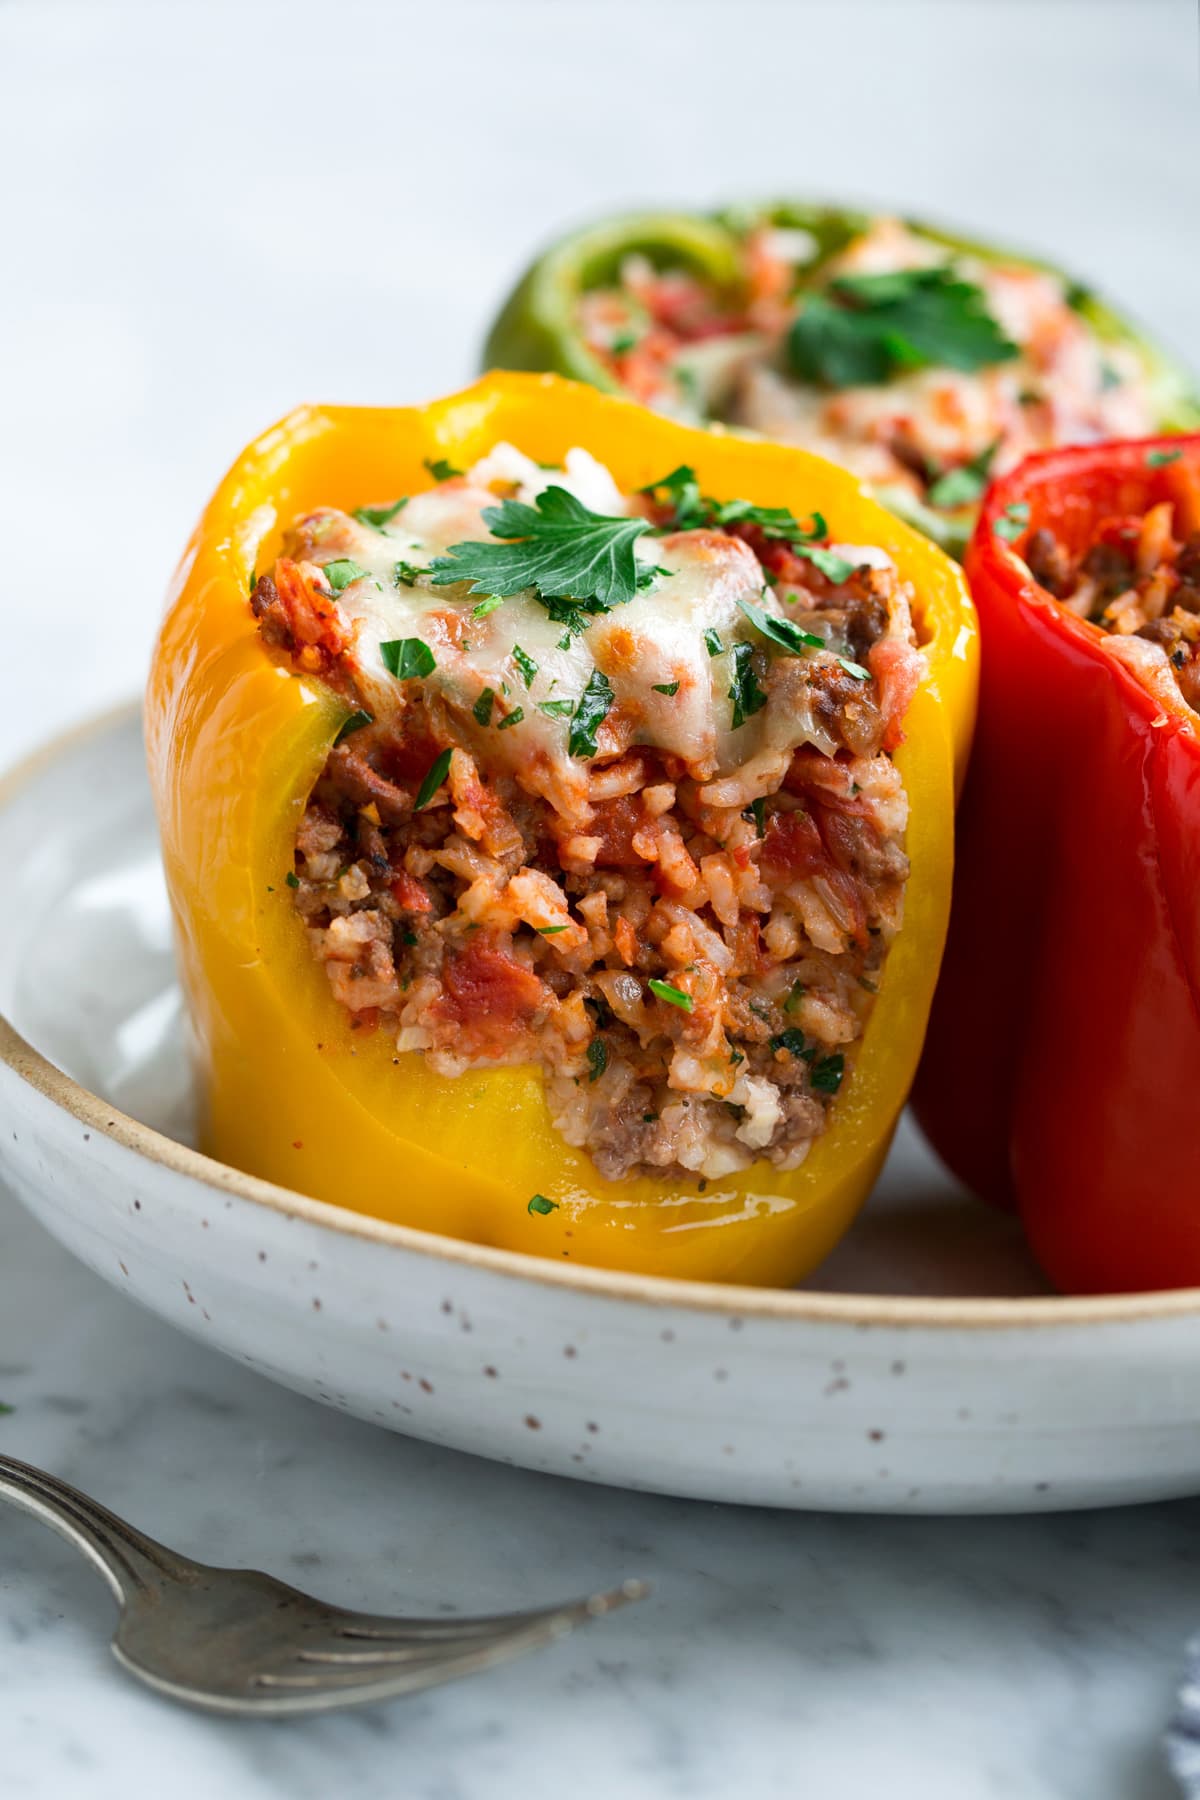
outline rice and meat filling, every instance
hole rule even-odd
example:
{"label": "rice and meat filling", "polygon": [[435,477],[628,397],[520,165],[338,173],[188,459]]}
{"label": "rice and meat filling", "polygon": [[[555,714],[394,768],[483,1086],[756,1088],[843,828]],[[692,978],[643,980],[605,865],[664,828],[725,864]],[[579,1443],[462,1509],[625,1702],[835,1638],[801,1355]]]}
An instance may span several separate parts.
{"label": "rice and meat filling", "polygon": [[802,1162],[846,1076],[904,906],[907,797],[890,753],[921,671],[904,583],[878,549],[829,544],[823,521],[704,497],[685,468],[640,495],[621,496],[607,471],[580,450],[550,472],[503,444],[465,475],[432,464],[437,486],[396,506],[313,513],[297,523],[251,598],[264,637],[281,658],[338,686],[351,711],[308,803],[295,848],[294,899],[335,996],[359,1028],[385,1031],[448,1077],[482,1064],[540,1064],[555,1127],[610,1179],[638,1173],[725,1176],[762,1159],[788,1169]]}
{"label": "rice and meat filling", "polygon": [[1067,608],[1100,627],[1107,635],[1104,647],[1128,666],[1146,689],[1170,711],[1180,711],[1180,702],[1193,713],[1200,712],[1200,520],[1180,516],[1187,509],[1165,500],[1141,514],[1115,516],[1102,522],[1089,544],[1076,554],[1048,528],[1032,532],[1022,554],[1035,580]]}

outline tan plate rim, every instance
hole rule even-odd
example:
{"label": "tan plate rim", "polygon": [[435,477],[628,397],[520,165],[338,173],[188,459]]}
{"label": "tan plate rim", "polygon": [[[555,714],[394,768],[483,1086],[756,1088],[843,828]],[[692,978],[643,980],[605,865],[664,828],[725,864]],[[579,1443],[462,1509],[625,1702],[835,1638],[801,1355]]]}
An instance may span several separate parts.
{"label": "tan plate rim", "polygon": [[[321,1228],[438,1261],[608,1299],[736,1317],[887,1328],[1007,1330],[1027,1327],[1113,1325],[1145,1320],[1163,1321],[1200,1314],[1200,1288],[1084,1298],[977,1299],[820,1293],[693,1282],[557,1263],[382,1221],[308,1197],[241,1172],[176,1141],[106,1104],[37,1051],[0,1011],[0,1062],[77,1122],[154,1163],[216,1191]],[[91,739],[123,728],[140,716],[140,702],[130,700],[55,735],[0,776],[0,810],[43,770]]]}

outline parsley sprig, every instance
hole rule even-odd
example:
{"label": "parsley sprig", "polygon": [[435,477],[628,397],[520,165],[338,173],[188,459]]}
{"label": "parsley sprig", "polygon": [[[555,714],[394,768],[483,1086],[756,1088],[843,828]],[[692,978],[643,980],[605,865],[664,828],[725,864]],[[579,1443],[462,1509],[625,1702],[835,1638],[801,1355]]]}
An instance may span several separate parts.
{"label": "parsley sprig", "polygon": [[768,540],[785,544],[795,555],[810,561],[835,585],[841,585],[853,574],[855,565],[819,543],[829,535],[825,518],[815,510],[807,522],[799,521],[788,508],[759,506],[744,499],[721,501],[701,493],[693,468],[682,465],[640,490],[660,506],[668,509],[662,523],[655,528],[658,534],[699,529],[729,530],[740,524],[756,528]]}
{"label": "parsley sprig", "polygon": [[495,542],[467,541],[451,545],[447,554],[430,564],[435,585],[469,582],[469,592],[506,596],[532,588],[542,601],[595,602],[601,611],[632,600],[638,588],[638,569],[633,545],[650,527],[646,519],[606,516],[593,512],[565,489],[552,485],[537,496],[534,507],[510,499],[484,510],[483,519]]}
{"label": "parsley sprig", "polygon": [[1020,352],[989,311],[983,290],[948,267],[941,266],[835,278],[823,293],[808,297],[792,324],[786,350],[792,371],[802,379],[834,388],[883,383],[898,373],[935,365],[966,372],[1014,358]]}

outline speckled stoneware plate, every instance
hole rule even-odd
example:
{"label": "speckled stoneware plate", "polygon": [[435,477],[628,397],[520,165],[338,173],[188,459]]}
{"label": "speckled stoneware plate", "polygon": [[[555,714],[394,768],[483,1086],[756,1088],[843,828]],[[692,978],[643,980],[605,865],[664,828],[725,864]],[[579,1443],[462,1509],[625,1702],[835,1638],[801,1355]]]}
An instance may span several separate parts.
{"label": "speckled stoneware plate", "polygon": [[959,1196],[905,1127],[877,1192],[853,1233],[807,1288],[789,1293],[692,1285],[555,1265],[382,1224],[266,1184],[205,1158],[189,1146],[190,1096],[181,1013],[136,711],[130,708],[62,739],[11,775],[0,797],[0,1166],[8,1184],[54,1235],[107,1280],[184,1330],[303,1393],[399,1431],[556,1474],[713,1500],[846,1510],[989,1511],[1082,1506],[1200,1493],[1200,1426],[1194,1373],[1200,1353],[1200,1291],[1075,1302],[1045,1293],[1011,1224]]}

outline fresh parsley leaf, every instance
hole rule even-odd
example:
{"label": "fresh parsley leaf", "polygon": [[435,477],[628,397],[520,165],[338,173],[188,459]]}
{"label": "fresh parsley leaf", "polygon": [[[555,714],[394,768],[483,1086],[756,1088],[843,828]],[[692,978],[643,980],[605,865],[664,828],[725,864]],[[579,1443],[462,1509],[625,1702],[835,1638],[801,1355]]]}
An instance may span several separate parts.
{"label": "fresh parsley leaf", "polygon": [[668,696],[674,696],[678,691],[681,684],[679,680],[673,682],[662,684],[652,684],[652,691]]}
{"label": "fresh parsley leaf", "polygon": [[870,670],[848,658],[839,655],[835,658],[845,673],[858,680],[867,681],[872,679]]}
{"label": "fresh parsley leaf", "polygon": [[352,583],[368,576],[369,572],[352,559],[343,558],[333,560],[323,566],[323,572],[333,592],[339,594]]}
{"label": "fresh parsley leaf", "polygon": [[704,631],[704,642],[710,657],[714,657],[722,654],[724,649],[719,633],[713,627]]}
{"label": "fresh parsley leaf", "polygon": [[539,1193],[535,1193],[528,1202],[527,1210],[528,1214],[548,1215],[554,1210],[559,1209],[559,1203],[551,1200]]}
{"label": "fresh parsley leaf", "polygon": [[1016,357],[1019,351],[987,309],[984,291],[943,265],[888,273],[834,278],[826,293],[808,297],[792,324],[786,345],[790,367],[801,379],[836,388],[880,384],[901,371],[936,365],[967,372]]}
{"label": "fresh parsley leaf", "polygon": [[737,499],[721,503],[709,500],[703,503],[710,509],[709,523],[723,529],[738,523],[754,525],[766,538],[798,546],[815,541],[828,534],[826,524],[822,514],[814,513],[808,525],[801,524],[787,508],[760,507],[746,500]]}
{"label": "fresh parsley leaf", "polygon": [[464,542],[450,546],[448,554],[432,561],[433,579],[439,586],[461,581],[471,582],[469,591],[511,595],[532,587],[544,599],[569,597],[576,601],[596,600],[603,609],[628,602],[636,593],[638,570],[633,546],[650,527],[646,519],[604,516],[593,512],[566,490],[552,485],[537,496],[534,507],[510,500],[483,512],[483,519],[494,538],[508,540],[502,543]]}
{"label": "fresh parsley leaf", "polygon": [[472,610],[472,618],[481,619],[498,609],[504,602],[504,596],[490,595],[477,603]]}
{"label": "fresh parsley leaf", "polygon": [[566,925],[554,925],[543,927],[535,927],[538,933],[544,936],[555,935],[570,928]]}
{"label": "fresh parsley leaf", "polygon": [[806,1059],[806,1040],[803,1032],[796,1028],[788,1028],[769,1039],[770,1048],[775,1051],[782,1049],[797,1058]]}
{"label": "fresh parsley leaf", "polygon": [[294,872],[289,870],[285,875],[285,883],[289,888],[296,889],[300,888],[300,881],[298,877]]}
{"label": "fresh parsley leaf", "polygon": [[427,773],[419,789],[414,806],[415,811],[423,810],[432,800],[445,780],[449,770],[452,756],[452,748],[446,748],[439,755]]}
{"label": "fresh parsley leaf", "polygon": [[782,1010],[789,1015],[795,1011],[806,991],[804,985],[797,981],[793,985],[784,1001]]}
{"label": "fresh parsley leaf", "polygon": [[539,710],[551,717],[570,717],[574,712],[576,703],[570,700],[548,700],[537,704]]}
{"label": "fresh parsley leaf", "polygon": [[647,983],[652,994],[659,999],[686,1012],[691,1013],[695,1007],[692,996],[668,983],[652,977]]}
{"label": "fresh parsley leaf", "polygon": [[748,821],[755,824],[757,838],[762,839],[765,833],[765,801],[764,797],[758,797],[743,810],[741,816]]}
{"label": "fresh parsley leaf", "polygon": [[524,710],[519,705],[498,721],[497,730],[503,730],[514,727],[524,720]]}
{"label": "fresh parsley leaf", "polygon": [[526,690],[531,687],[533,679],[537,675],[539,665],[518,645],[514,645],[512,653],[513,658],[521,672]]}
{"label": "fresh parsley leaf", "polygon": [[589,1082],[594,1083],[604,1072],[607,1066],[608,1058],[607,1048],[603,1040],[597,1037],[589,1042],[586,1054],[590,1069]]}
{"label": "fresh parsley leaf", "polygon": [[476,721],[480,726],[485,727],[489,725],[495,698],[494,690],[490,687],[485,687],[476,700],[472,709],[473,715]]}
{"label": "fresh parsley leaf", "polygon": [[614,694],[610,683],[602,671],[596,668],[591,673],[573,713],[568,744],[569,754],[573,757],[594,757],[597,753],[597,733],[613,704]]}
{"label": "fresh parsley leaf", "polygon": [[727,696],[733,702],[732,729],[739,729],[748,718],[766,706],[767,696],[758,685],[753,666],[753,647],[748,643],[741,642],[732,646],[731,657],[733,666],[732,683]]}
{"label": "fresh parsley leaf", "polygon": [[409,928],[405,928],[401,933],[402,942],[409,947],[416,947],[419,941],[416,933]]}
{"label": "fresh parsley leaf", "polygon": [[663,504],[659,497],[664,494],[673,511],[669,529],[682,530],[694,528],[708,523],[709,517],[708,509],[702,498],[694,470],[689,465],[680,465],[663,477],[640,490],[657,504]]}
{"label": "fresh parsley leaf", "polygon": [[363,709],[358,709],[349,714],[340,727],[334,741],[335,746],[343,742],[346,738],[364,727],[373,723],[373,715]]}
{"label": "fresh parsley leaf", "polygon": [[424,570],[420,567],[403,560],[395,562],[393,573],[393,578],[396,585],[413,586]]}
{"label": "fresh parsley leaf", "polygon": [[383,507],[363,507],[354,509],[352,516],[359,522],[379,530],[397,516],[407,503],[407,495],[389,506]]}
{"label": "fresh parsley leaf", "polygon": [[572,634],[569,630],[563,634],[562,638],[556,641],[556,647],[564,651],[570,649],[572,638]]}
{"label": "fresh parsley leaf", "polygon": [[423,459],[423,465],[435,482],[439,483],[456,477],[464,473],[445,459],[427,459]]}
{"label": "fresh parsley leaf", "polygon": [[249,576],[248,589],[248,593],[252,596],[256,588],[258,579],[256,569],[252,569]]}
{"label": "fresh parsley leaf", "polygon": [[634,348],[639,340],[636,334],[631,331],[623,331],[614,336],[610,343],[609,347],[611,354],[620,355],[625,354]]}
{"label": "fresh parsley leaf", "polygon": [[1181,459],[1183,453],[1181,448],[1176,447],[1168,450],[1157,449],[1148,452],[1145,459],[1147,466],[1155,468],[1172,464]]}
{"label": "fresh parsley leaf", "polygon": [[831,1094],[837,1094],[844,1076],[845,1060],[841,1052],[818,1059],[812,1066],[810,1076],[810,1084],[815,1091]]}
{"label": "fresh parsley leaf", "polygon": [[385,666],[391,674],[401,680],[424,678],[431,674],[436,666],[436,660],[428,645],[418,637],[380,642],[380,654]]}
{"label": "fresh parsley leaf", "polygon": [[833,585],[840,585],[849,580],[855,569],[855,564],[827,549],[800,545],[792,545],[794,553],[809,560]]}
{"label": "fresh parsley leaf", "polygon": [[808,650],[826,648],[825,640],[818,635],[801,630],[793,621],[785,617],[775,617],[747,600],[738,600],[740,609],[756,628],[770,641],[792,655],[801,656]]}
{"label": "fresh parsley leaf", "polygon": [[1031,510],[1028,502],[1014,502],[1006,506],[1000,518],[995,522],[994,529],[995,535],[1010,543],[1016,542],[1030,522]]}
{"label": "fresh parsley leaf", "polygon": [[972,504],[979,500],[987,485],[990,469],[1001,440],[997,437],[975,457],[959,467],[943,472],[928,489],[926,499],[932,507],[950,510]]}

